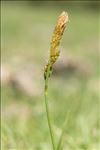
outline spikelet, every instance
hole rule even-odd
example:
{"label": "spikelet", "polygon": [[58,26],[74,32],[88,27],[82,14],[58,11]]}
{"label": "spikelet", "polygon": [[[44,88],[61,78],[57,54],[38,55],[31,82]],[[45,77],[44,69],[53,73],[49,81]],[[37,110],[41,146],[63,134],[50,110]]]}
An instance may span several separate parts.
{"label": "spikelet", "polygon": [[58,47],[60,43],[61,38],[63,34],[64,30],[66,26],[66,22],[68,21],[68,17],[67,13],[63,12],[62,12],[58,19],[57,23],[55,27],[51,42],[50,55],[50,57],[51,61],[55,62],[59,55],[59,52]]}
{"label": "spikelet", "polygon": [[51,41],[51,42],[50,46],[51,44],[50,51],[50,57],[48,63],[45,68],[44,75],[45,80],[46,78],[48,69],[50,73],[49,72],[49,76],[50,76],[52,69],[53,64],[54,64],[59,56],[60,50],[59,52],[58,47],[60,43],[61,38],[63,34],[64,30],[66,26],[66,24],[68,21],[68,14],[66,12],[62,12],[60,16],[58,18],[57,23],[55,27]]}

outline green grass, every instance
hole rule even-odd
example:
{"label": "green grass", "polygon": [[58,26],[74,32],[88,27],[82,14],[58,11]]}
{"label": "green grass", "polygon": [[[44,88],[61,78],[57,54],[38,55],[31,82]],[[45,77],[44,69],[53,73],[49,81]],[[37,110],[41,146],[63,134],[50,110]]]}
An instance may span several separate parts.
{"label": "green grass", "polygon": [[[2,63],[5,63],[11,67],[14,71],[19,71],[19,69],[29,64],[35,66],[41,73],[36,75],[38,76],[37,84],[40,83],[39,92],[42,88],[42,94],[39,96],[31,98],[24,93],[17,91],[10,86],[2,85],[2,90],[2,150],[51,150],[51,145],[50,138],[46,116],[45,111],[44,99],[43,92],[44,85],[43,78],[43,72],[42,68],[45,66],[45,61],[48,57],[50,40],[57,16],[63,11],[63,6],[62,8],[50,7],[52,8],[40,7],[28,7],[20,5],[20,6],[8,4],[3,3],[2,6]],[[74,150],[99,150],[99,97],[97,85],[98,80],[99,76],[98,51],[98,11],[84,10],[85,9],[79,10],[70,8],[66,5],[66,11],[68,11],[70,21],[65,31],[61,45],[62,49],[61,53],[65,52],[66,56],[70,54],[74,60],[78,58],[87,63],[91,66],[92,70],[91,76],[85,77],[83,78],[81,74],[71,74],[68,78],[67,74],[63,76],[57,77],[51,77],[49,85],[49,102],[51,118],[53,123],[53,127],[56,143],[58,142],[62,127],[66,116],[68,117],[68,121],[66,127],[66,131],[63,138],[63,149]]]}

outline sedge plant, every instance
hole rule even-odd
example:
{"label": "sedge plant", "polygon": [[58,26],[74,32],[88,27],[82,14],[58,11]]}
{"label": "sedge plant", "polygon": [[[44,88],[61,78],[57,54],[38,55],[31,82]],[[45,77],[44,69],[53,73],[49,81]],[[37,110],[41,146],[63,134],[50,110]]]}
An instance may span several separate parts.
{"label": "sedge plant", "polygon": [[[55,27],[51,41],[50,48],[50,55],[47,65],[45,66],[44,73],[45,86],[44,89],[45,103],[47,118],[49,129],[51,138],[52,146],[53,150],[56,150],[54,139],[54,137],[52,127],[50,116],[48,104],[48,82],[49,78],[52,73],[52,69],[53,65],[57,60],[59,56],[60,53],[59,48],[60,41],[62,37],[64,30],[66,26],[66,24],[68,21],[68,14],[66,12],[62,12],[60,16],[58,18],[57,23]],[[62,129],[62,133],[60,139],[58,143],[57,150],[59,149],[61,143],[62,137],[64,131]]]}

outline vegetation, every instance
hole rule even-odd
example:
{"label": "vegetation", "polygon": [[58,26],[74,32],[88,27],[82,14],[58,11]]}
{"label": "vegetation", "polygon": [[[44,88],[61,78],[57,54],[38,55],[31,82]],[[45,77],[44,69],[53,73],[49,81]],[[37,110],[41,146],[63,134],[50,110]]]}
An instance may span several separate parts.
{"label": "vegetation", "polygon": [[[22,91],[12,84],[13,83],[2,84],[2,125],[1,123],[2,131],[2,150],[32,150],[52,150],[48,128],[47,119],[45,113],[45,108],[43,92],[43,71],[41,68],[45,66],[44,58],[47,58],[49,50],[49,44],[55,22],[55,18],[64,10],[67,11],[69,14],[70,21],[67,29],[64,35],[62,42],[62,47],[61,53],[66,57],[60,56],[60,60],[68,59],[70,57],[72,61],[70,62],[72,66],[74,60],[77,60],[76,67],[80,66],[81,70],[76,69],[75,71],[68,69],[64,70],[62,75],[58,74],[52,76],[52,81],[55,82],[50,82],[49,95],[48,95],[50,110],[51,121],[53,122],[53,128],[55,143],[57,146],[61,133],[63,123],[65,131],[63,136],[62,145],[62,150],[98,150],[99,148],[99,87],[98,83],[99,77],[99,71],[98,38],[99,40],[98,29],[99,15],[97,10],[87,9],[83,8],[77,9],[79,8],[77,2],[73,9],[73,2],[69,7],[64,4],[64,8],[63,10],[63,6],[56,7],[53,3],[48,7],[42,5],[42,7],[34,4],[31,7],[23,3],[17,4],[8,3],[2,2],[2,21],[1,19],[2,26],[2,64],[7,65],[10,69],[13,74],[11,75],[13,76],[17,75],[22,69],[27,70],[27,66],[32,69],[33,75],[33,82],[36,87],[34,90],[35,91],[37,87],[38,94],[36,95],[30,96],[26,93]],[[66,119],[64,124],[65,117]]]}

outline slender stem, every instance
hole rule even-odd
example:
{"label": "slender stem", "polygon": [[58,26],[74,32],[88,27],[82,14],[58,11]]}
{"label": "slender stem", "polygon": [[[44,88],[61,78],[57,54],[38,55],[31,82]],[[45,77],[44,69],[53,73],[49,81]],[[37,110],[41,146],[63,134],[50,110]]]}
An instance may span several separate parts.
{"label": "slender stem", "polygon": [[50,117],[49,112],[48,103],[47,99],[48,91],[48,81],[49,75],[50,67],[48,67],[47,74],[45,81],[45,87],[44,91],[45,99],[45,104],[47,117],[49,129],[50,133],[51,139],[53,150],[55,150],[55,146],[54,142],[53,131],[52,130]]}
{"label": "slender stem", "polygon": [[82,105],[81,103],[83,102],[84,97],[86,89],[86,87],[84,83],[83,81],[80,89],[80,101],[79,101],[77,106],[75,110],[73,111],[75,112],[71,111],[73,110],[74,104],[73,102],[72,110],[70,109],[70,111],[68,111],[68,113],[66,117],[65,118],[64,124],[62,130],[59,140],[57,146],[56,150],[61,150],[61,146],[63,138],[65,131],[67,123],[69,120],[72,113],[75,114],[77,114]]}
{"label": "slender stem", "polygon": [[60,150],[63,138],[65,132],[65,128],[69,118],[69,116],[70,110],[65,118],[64,124],[62,130],[59,140],[57,147],[57,149],[55,150]]}

